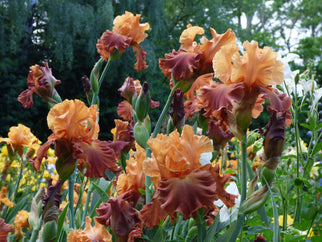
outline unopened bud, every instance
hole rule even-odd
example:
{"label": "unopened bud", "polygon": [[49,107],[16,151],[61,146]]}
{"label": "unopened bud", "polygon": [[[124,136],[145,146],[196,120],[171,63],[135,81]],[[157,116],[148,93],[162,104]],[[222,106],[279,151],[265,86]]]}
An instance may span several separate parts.
{"label": "unopened bud", "polygon": [[151,97],[150,98],[148,83],[146,82],[144,82],[139,96],[136,101],[135,107],[136,115],[139,121],[143,122],[149,111],[150,107]]}
{"label": "unopened bud", "polygon": [[263,206],[266,201],[268,192],[268,188],[267,185],[265,185],[253,193],[252,194],[248,199],[243,202],[240,208],[239,213],[245,215],[255,211],[261,207],[262,206]]}
{"label": "unopened bud", "polygon": [[184,125],[185,121],[184,99],[184,92],[179,89],[176,89],[173,94],[172,99],[171,105],[172,109],[170,111],[170,115],[173,122],[174,128],[178,129],[180,133],[180,131]]}
{"label": "unopened bud", "polygon": [[137,143],[142,147],[146,149],[147,148],[148,148],[147,142],[150,136],[150,134],[149,130],[144,124],[139,121],[135,124],[134,129],[134,136]]}
{"label": "unopened bud", "polygon": [[45,223],[43,227],[42,236],[42,241],[54,241],[57,235],[57,222],[55,221],[50,221],[46,223]]}

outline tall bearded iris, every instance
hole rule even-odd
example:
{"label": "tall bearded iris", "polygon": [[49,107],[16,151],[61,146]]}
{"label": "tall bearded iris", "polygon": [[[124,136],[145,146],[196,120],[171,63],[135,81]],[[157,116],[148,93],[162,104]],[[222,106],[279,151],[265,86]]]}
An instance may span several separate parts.
{"label": "tall bearded iris", "polygon": [[40,164],[42,159],[45,155],[50,145],[55,144],[55,153],[58,158],[56,162],[56,168],[62,180],[66,180],[73,172],[75,168],[77,159],[79,159],[79,163],[84,164],[86,171],[85,175],[89,177],[105,177],[105,170],[118,170],[119,168],[116,164],[116,160],[119,156],[121,151],[128,142],[121,142],[102,141],[98,140],[99,126],[97,122],[98,114],[96,104],[88,108],[82,101],[76,99],[74,100],[67,100],[54,106],[48,114],[47,119],[48,126],[54,132],[49,137],[47,142],[38,150],[37,156],[32,161],[35,170],[39,172]]}

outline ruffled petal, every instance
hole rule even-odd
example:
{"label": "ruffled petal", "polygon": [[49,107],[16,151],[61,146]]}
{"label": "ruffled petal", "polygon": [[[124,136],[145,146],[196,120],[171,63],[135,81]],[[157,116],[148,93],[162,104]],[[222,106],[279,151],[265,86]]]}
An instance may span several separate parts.
{"label": "ruffled petal", "polygon": [[243,45],[246,51],[244,52],[242,58],[237,52],[232,58],[233,66],[232,70],[231,79],[232,82],[243,82],[249,87],[256,84],[264,87],[269,85],[280,84],[284,81],[284,67],[282,62],[276,60],[277,56],[277,53],[272,51],[269,47],[265,47],[262,49],[258,48],[258,43],[254,41],[255,42],[250,43],[246,40]]}
{"label": "ruffled petal", "polygon": [[181,35],[179,41],[181,45],[181,47],[180,48],[186,51],[193,51],[196,45],[196,44],[194,41],[195,38],[197,34],[200,35],[204,34],[204,29],[198,26],[193,26],[190,24],[186,27],[188,28],[184,30]]}
{"label": "ruffled petal", "polygon": [[213,59],[213,69],[215,73],[215,77],[225,83],[230,81],[233,63],[232,65],[232,57],[237,51],[238,53],[239,48],[236,43],[228,45],[222,47],[216,54]]}
{"label": "ruffled petal", "polygon": [[111,30],[106,30],[102,35],[98,41],[96,45],[97,51],[107,62],[111,53],[112,55],[115,49],[120,53],[124,52],[127,47],[129,47],[132,40],[132,38],[127,36],[122,35],[115,32],[109,31]]}
{"label": "ruffled petal", "polygon": [[149,23],[139,23],[141,15],[136,13],[135,17],[131,12],[125,11],[126,12],[122,15],[118,16],[114,19],[113,24],[114,24],[113,31],[121,35],[129,37],[133,40],[131,41],[134,42],[138,44],[142,42],[148,35],[144,32],[150,28]]}
{"label": "ruffled petal", "polygon": [[114,150],[107,141],[94,140],[90,144],[88,143],[76,141],[73,146],[74,150],[74,159],[81,159],[86,161],[87,167],[86,171],[85,176],[93,178],[94,177],[105,177],[105,170],[113,171],[120,170],[116,163],[117,162],[116,158],[116,154]]}
{"label": "ruffled petal", "polygon": [[109,226],[113,232],[121,241],[127,239],[129,234],[132,230],[137,228],[141,222],[138,213],[132,206],[128,201],[130,200],[132,195],[130,192],[124,194],[117,197],[111,197],[107,203],[102,203],[96,211],[98,215],[96,218],[97,222],[101,223],[102,225]]}
{"label": "ruffled petal", "polygon": [[231,32],[231,29],[229,29],[223,34],[217,34],[215,30],[211,28],[210,28],[213,39],[209,40],[204,37],[201,39],[202,45],[201,45],[199,50],[203,52],[203,54],[201,58],[202,66],[200,72],[200,73],[204,74],[205,73],[209,73],[213,72],[213,68],[212,61],[215,55],[223,46],[233,44],[236,42],[236,38],[234,33]]}
{"label": "ruffled petal", "polygon": [[143,207],[140,211],[140,216],[145,226],[152,229],[155,226],[159,225],[161,220],[165,220],[168,215],[160,206],[160,204],[158,200],[156,199],[152,199],[152,202],[145,205]]}
{"label": "ruffled petal", "polygon": [[171,74],[173,75],[174,79],[178,81],[182,79],[186,81],[193,81],[194,71],[195,70],[199,68],[200,55],[201,53],[202,52],[194,53],[187,52],[183,50],[179,50],[177,51],[173,50],[172,53],[168,54],[165,55],[166,59],[159,59],[159,66],[166,77],[170,79],[171,78]]}
{"label": "ruffled petal", "polygon": [[117,108],[117,114],[122,118],[125,120],[131,121],[129,120],[131,120],[133,115],[132,110],[132,106],[129,102],[125,100],[120,103],[119,104]]}
{"label": "ruffled petal", "polygon": [[219,110],[222,108],[227,108],[228,110],[232,110],[234,101],[235,102],[239,103],[243,98],[245,94],[245,86],[241,83],[227,85],[222,83],[214,83],[209,87],[205,87],[201,88],[198,97],[203,103],[203,107],[206,112],[204,115],[207,117],[211,116],[212,112]]}
{"label": "ruffled petal", "polygon": [[208,73],[203,75],[202,75],[197,78],[193,83],[191,87],[188,92],[185,93],[185,97],[189,98],[187,99],[192,99],[194,95],[194,92],[201,88],[201,87],[210,85],[211,81],[212,81],[213,73]]}
{"label": "ruffled petal", "polygon": [[214,167],[209,167],[209,171],[211,172],[213,178],[214,178],[216,185],[216,199],[220,199],[228,208],[232,207],[235,203],[235,198],[237,198],[237,196],[226,192],[224,186],[226,182],[230,179],[230,176],[227,174],[220,174],[220,168],[218,164]]}
{"label": "ruffled petal", "polygon": [[145,59],[146,59],[146,55],[147,53],[139,46],[133,46],[133,51],[137,53],[135,54],[136,58],[136,62],[134,68],[135,69],[138,71],[141,71],[147,68],[149,68],[147,67]]}
{"label": "ruffled petal", "polygon": [[210,172],[206,171],[198,170],[194,170],[184,178],[180,178],[174,177],[166,179],[162,179],[159,183],[156,193],[155,198],[157,198],[160,203],[161,208],[167,212],[170,216],[175,217],[177,212],[178,213],[182,214],[184,219],[189,219],[191,215],[196,219],[196,211],[200,208],[204,207],[206,211],[213,208],[213,203],[216,197],[216,186],[215,181]]}
{"label": "ruffled petal", "polygon": [[112,235],[106,230],[104,226],[100,224],[94,219],[95,223],[95,227],[92,227],[91,222],[91,218],[87,217],[86,218],[86,222],[85,229],[83,230],[79,229],[70,231],[70,232],[67,237],[67,241],[69,242],[80,241],[93,241],[108,242],[112,242]]}

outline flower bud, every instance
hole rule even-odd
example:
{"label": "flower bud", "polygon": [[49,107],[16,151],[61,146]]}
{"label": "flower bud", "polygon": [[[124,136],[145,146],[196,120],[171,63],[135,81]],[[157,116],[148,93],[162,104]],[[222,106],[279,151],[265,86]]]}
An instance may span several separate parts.
{"label": "flower bud", "polygon": [[253,193],[252,194],[248,199],[243,202],[240,208],[239,213],[245,215],[257,210],[258,209],[266,202],[267,197],[268,193],[268,189],[267,185],[265,185]]}
{"label": "flower bud", "polygon": [[136,141],[139,145],[145,149],[148,148],[147,141],[149,140],[150,134],[148,127],[147,127],[142,123],[139,121],[135,124],[134,129],[134,136]]}
{"label": "flower bud", "polygon": [[150,104],[151,100],[149,92],[148,83],[146,82],[144,82],[139,96],[136,101],[135,105],[135,109],[136,115],[139,121],[143,122],[148,113],[148,112],[150,108]]}
{"label": "flower bud", "polygon": [[179,89],[176,89],[173,94],[172,99],[171,105],[172,109],[170,111],[170,115],[173,122],[174,128],[178,129],[179,133],[181,131],[184,125],[185,121],[184,99],[184,92]]}
{"label": "flower bud", "polygon": [[54,241],[57,235],[57,222],[53,221],[50,221],[45,224],[44,223],[42,234],[42,241]]}

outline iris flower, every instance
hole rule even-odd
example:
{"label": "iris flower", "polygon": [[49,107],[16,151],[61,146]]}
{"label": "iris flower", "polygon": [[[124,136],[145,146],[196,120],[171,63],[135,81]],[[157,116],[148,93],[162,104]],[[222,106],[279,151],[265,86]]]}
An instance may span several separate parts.
{"label": "iris flower", "polygon": [[213,82],[208,86],[202,87],[194,100],[190,101],[188,110],[192,113],[198,111],[203,110],[206,117],[228,123],[231,130],[238,138],[242,138],[243,134],[250,124],[252,117],[257,118],[263,109],[262,105],[265,99],[269,100],[268,110],[280,113],[286,112],[286,124],[288,125],[292,122],[291,117],[291,113],[288,111],[291,105],[291,98],[271,87],[272,85],[281,84],[284,78],[283,71],[283,63],[277,60],[277,53],[267,47],[259,48],[257,42],[249,43],[247,40],[243,45],[245,49],[242,56],[239,52],[239,49],[236,44],[225,45],[218,51],[213,59],[213,68],[215,72],[215,76],[221,82]]}
{"label": "iris flower", "polygon": [[7,237],[10,232],[14,232],[14,229],[12,225],[8,224],[6,224],[4,219],[0,218],[0,241],[7,241]]}
{"label": "iris flower", "polygon": [[162,71],[167,78],[171,79],[171,74],[176,81],[182,80],[185,82],[190,83],[189,89],[193,82],[194,86],[192,92],[201,86],[210,81],[209,76],[203,76],[206,74],[213,73],[212,64],[212,60],[215,55],[223,46],[228,45],[236,41],[235,34],[229,29],[223,34],[217,34],[215,30],[211,28],[212,39],[210,40],[203,36],[200,44],[194,41],[195,37],[204,33],[203,28],[196,26],[192,26],[189,24],[186,30],[183,31],[180,37],[180,41],[181,45],[178,51],[174,50],[170,53],[165,55],[165,59],[159,59],[159,65]]}
{"label": "iris flower", "polygon": [[22,156],[24,147],[32,147],[34,143],[38,143],[38,140],[32,133],[30,129],[24,125],[20,124],[17,125],[19,126],[14,126],[10,128],[8,135],[8,138],[0,138],[0,144],[1,142],[5,142],[7,143],[8,151],[16,152],[21,156]]}
{"label": "iris flower", "polygon": [[114,26],[112,31],[106,30],[98,41],[96,46],[99,54],[107,61],[115,52],[116,49],[119,54],[124,52],[128,47],[132,46],[134,51],[136,52],[136,59],[135,68],[138,72],[147,68],[145,60],[146,53],[139,44],[147,37],[146,30],[149,30],[150,27],[148,23],[139,23],[141,14],[134,15],[130,12],[126,11],[123,15],[116,17],[113,22]]}
{"label": "iris flower", "polygon": [[33,105],[33,101],[32,96],[34,92],[41,97],[45,101],[52,105],[53,105],[61,101],[59,96],[55,88],[55,86],[61,83],[61,81],[57,80],[52,74],[51,68],[49,68],[48,63],[44,61],[44,67],[37,65],[31,66],[29,74],[27,79],[28,89],[22,92],[18,97],[18,101],[26,108],[31,108]]}
{"label": "iris flower", "polygon": [[213,202],[220,197],[228,207],[234,205],[234,196],[225,192],[224,185],[230,177],[219,175],[219,166],[213,168],[210,164],[202,165],[200,161],[201,153],[213,152],[213,147],[209,138],[205,136],[198,136],[194,135],[192,127],[185,125],[181,136],[176,130],[168,136],[160,134],[155,138],[148,141],[148,145],[150,146],[155,159],[148,159],[144,161],[143,166],[146,175],[153,177],[159,172],[161,179],[152,200],[152,204],[145,205],[141,211],[143,222],[150,227],[159,223],[160,219],[164,219],[165,214],[175,218],[176,213],[183,214],[183,218],[187,219],[191,216],[196,217],[196,212],[199,208],[204,207],[207,213],[215,209]]}
{"label": "iris flower", "polygon": [[85,229],[83,230],[79,229],[77,230],[73,230],[68,234],[67,239],[68,242],[81,241],[95,241],[106,242],[110,242],[112,241],[112,237],[110,233],[106,230],[104,226],[96,222],[94,218],[95,224],[94,228],[93,226],[92,228],[91,222],[91,218],[87,217],[86,218],[86,222]]}
{"label": "iris flower", "polygon": [[54,106],[48,114],[47,119],[48,126],[54,132],[49,136],[48,140],[43,146],[39,148],[37,155],[32,161],[35,170],[39,172],[41,159],[46,156],[46,153],[51,144],[55,144],[55,153],[58,158],[56,162],[56,168],[62,180],[66,180],[75,168],[76,163],[76,159],[79,159],[79,163],[84,163],[86,167],[86,171],[85,175],[89,177],[105,177],[105,170],[118,170],[119,168],[116,164],[117,158],[119,158],[120,152],[128,142],[122,142],[102,141],[98,140],[99,126],[97,122],[98,114],[96,104],[88,108],[81,100],[67,100]]}

